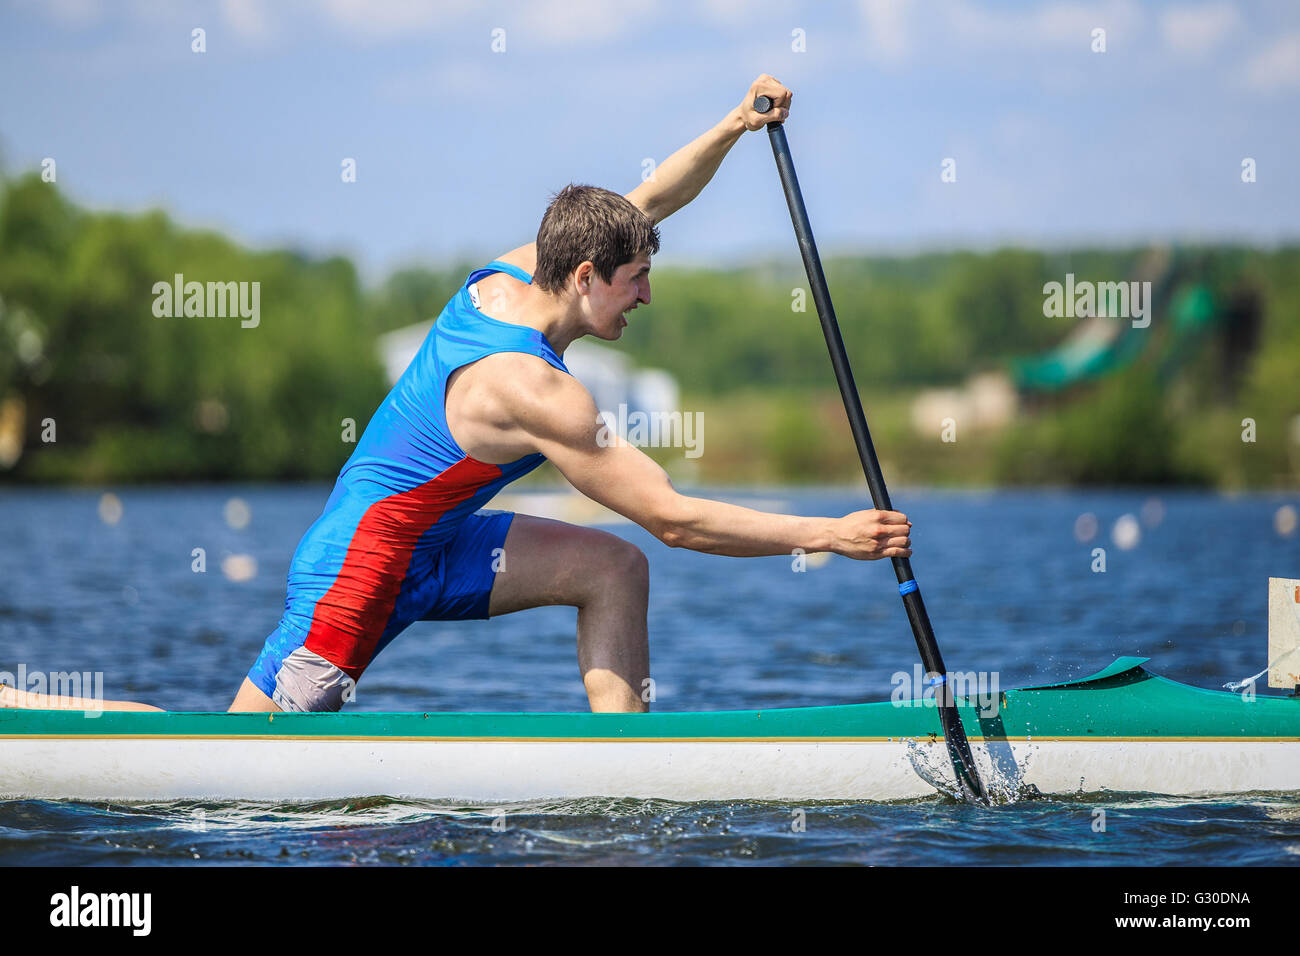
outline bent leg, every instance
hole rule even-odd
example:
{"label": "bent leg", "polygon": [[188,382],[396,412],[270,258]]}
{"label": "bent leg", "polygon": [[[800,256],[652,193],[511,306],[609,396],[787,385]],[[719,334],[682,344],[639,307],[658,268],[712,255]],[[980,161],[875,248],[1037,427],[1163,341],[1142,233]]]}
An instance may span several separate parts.
{"label": "bent leg", "polygon": [[282,708],[277,705],[259,688],[246,676],[234,700],[228,709],[229,713],[249,713],[282,712]]}
{"label": "bent leg", "polygon": [[637,546],[607,532],[527,515],[515,515],[504,543],[504,567],[495,575],[489,603],[489,617],[539,606],[562,605],[578,607],[578,664],[593,712],[647,712],[650,708],[642,695],[649,672],[647,617],[649,584],[647,559]]}

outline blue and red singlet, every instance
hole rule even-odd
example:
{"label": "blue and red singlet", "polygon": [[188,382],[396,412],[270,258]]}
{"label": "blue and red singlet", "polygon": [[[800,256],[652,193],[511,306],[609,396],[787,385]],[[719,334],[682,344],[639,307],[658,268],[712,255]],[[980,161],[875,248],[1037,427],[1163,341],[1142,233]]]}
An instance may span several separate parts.
{"label": "blue and red singlet", "polygon": [[487,618],[494,569],[514,514],[503,512],[482,513],[478,510],[506,484],[537,468],[545,459],[538,453],[499,466],[470,458],[449,434],[444,403],[447,379],[455,370],[497,352],[525,352],[569,372],[541,331],[489,318],[476,307],[468,287],[490,273],[505,272],[528,284],[533,278],[517,267],[497,259],[468,277],[437,318],[422,347],[374,415],[339,476],[323,512],[300,542],[290,566],[285,612],[249,673],[251,681],[286,711],[338,710],[369,663],[397,634],[414,621]]}

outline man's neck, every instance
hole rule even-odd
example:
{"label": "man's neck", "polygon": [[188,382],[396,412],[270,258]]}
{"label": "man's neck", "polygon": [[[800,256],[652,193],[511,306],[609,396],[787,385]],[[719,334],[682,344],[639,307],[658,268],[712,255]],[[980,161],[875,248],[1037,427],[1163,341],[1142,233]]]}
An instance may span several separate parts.
{"label": "man's neck", "polygon": [[562,356],[571,343],[588,332],[582,325],[581,314],[572,309],[569,302],[529,285],[523,293],[523,306],[512,320],[537,330],[542,333],[558,355]]}

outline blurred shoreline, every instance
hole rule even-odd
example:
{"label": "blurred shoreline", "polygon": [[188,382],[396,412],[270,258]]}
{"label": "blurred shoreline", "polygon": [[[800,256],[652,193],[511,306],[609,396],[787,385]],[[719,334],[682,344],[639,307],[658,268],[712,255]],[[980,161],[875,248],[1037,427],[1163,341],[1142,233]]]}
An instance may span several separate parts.
{"label": "blurred shoreline", "polygon": [[[890,484],[977,488],[1155,486],[1221,489],[1295,489],[1300,479],[1300,246],[1156,246],[1143,248],[929,253],[827,260],[827,274],[875,444]],[[374,290],[362,287],[355,264],[342,257],[315,259],[287,250],[251,251],[218,234],[184,229],[159,212],[136,215],[84,211],[34,174],[4,182],[0,202],[0,485],[333,480],[389,387],[378,343],[386,334],[418,327],[437,315],[476,264],[399,271]],[[693,455],[683,455],[680,438],[646,449],[679,484],[767,487],[853,483],[862,474],[799,262],[780,265],[655,270],[654,305],[616,344],[631,368],[662,368],[680,386],[681,419],[702,423]],[[1142,320],[1079,300],[1058,316],[1047,291],[1063,283],[1067,290],[1144,289]],[[177,313],[179,275],[212,292],[223,283],[259,304],[255,323],[234,312],[206,315],[198,296]],[[563,481],[549,468],[516,487],[529,490]]]}

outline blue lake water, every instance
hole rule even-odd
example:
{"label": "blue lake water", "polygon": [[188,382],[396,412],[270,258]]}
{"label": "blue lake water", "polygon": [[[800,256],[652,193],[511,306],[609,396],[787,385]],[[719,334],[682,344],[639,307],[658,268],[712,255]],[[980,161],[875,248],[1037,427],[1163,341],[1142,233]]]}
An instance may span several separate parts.
{"label": "blue lake water", "polygon": [[[177,804],[134,806],[27,801],[0,802],[0,864],[292,863],[663,863],[1220,864],[1300,862],[1300,793],[1178,799],[1140,794],[1105,794],[975,809],[941,797],[895,804],[809,805],[806,832],[792,832],[789,805],[610,800],[553,801],[513,807],[506,832],[494,832],[491,817],[469,807],[382,799],[311,805]],[[1282,535],[1274,525],[1279,507],[1300,505],[1300,495],[1225,496],[1164,490],[952,492],[898,488],[894,505],[914,520],[914,567],[949,669],[995,671],[1003,688],[1087,675],[1124,655],[1151,656],[1153,672],[1208,688],[1255,674],[1266,665],[1267,577],[1300,577],[1300,533]],[[299,537],[318,515],[329,488],[313,485],[0,491],[0,671],[99,671],[106,694],[179,710],[224,710],[283,608],[285,572]],[[858,563],[837,556],[796,573],[791,558],[731,559],[668,549],[633,525],[610,526],[650,555],[652,667],[659,711],[764,708],[888,699],[895,672],[912,670],[917,654],[888,562]],[[356,710],[546,711],[587,709],[574,653],[574,610],[548,607],[484,622],[417,623],[380,655],[359,684]],[[755,499],[793,513],[833,515],[864,507],[865,492],[849,489],[712,493],[744,504]],[[1075,522],[1085,513],[1097,516],[1096,538],[1080,541]],[[233,528],[227,518],[232,497],[247,505],[247,525]],[[1123,515],[1137,538],[1117,545],[1112,530]],[[1107,809],[1107,833],[1092,832],[1093,809]],[[1105,547],[1106,572],[1092,571],[1096,547]],[[206,573],[192,570],[196,547],[206,554]],[[109,489],[120,503],[120,515],[100,498]]]}

